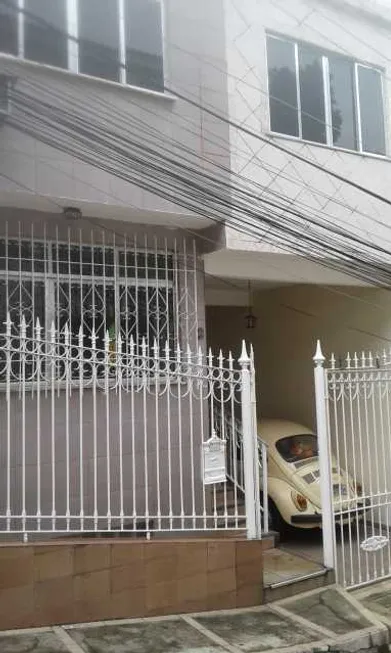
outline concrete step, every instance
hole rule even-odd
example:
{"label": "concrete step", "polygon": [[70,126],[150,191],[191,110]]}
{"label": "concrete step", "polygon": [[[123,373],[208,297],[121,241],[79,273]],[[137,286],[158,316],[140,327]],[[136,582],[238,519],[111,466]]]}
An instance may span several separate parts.
{"label": "concrete step", "polygon": [[293,596],[297,594],[311,590],[329,586],[335,582],[335,578],[334,573],[330,572],[317,563],[307,558],[292,554],[281,548],[274,548],[264,553],[264,592],[265,602],[270,602]]}

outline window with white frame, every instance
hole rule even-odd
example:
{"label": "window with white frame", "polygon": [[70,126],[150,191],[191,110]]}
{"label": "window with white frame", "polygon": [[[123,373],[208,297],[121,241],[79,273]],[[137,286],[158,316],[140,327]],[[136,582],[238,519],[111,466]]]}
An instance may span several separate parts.
{"label": "window with white frame", "polygon": [[267,35],[267,41],[270,117],[271,131],[314,142],[356,151],[382,155],[386,154],[382,75],[381,71],[348,58],[316,48],[310,45],[296,42],[273,35]]}
{"label": "window with white frame", "polygon": [[53,324],[59,334],[68,325],[73,341],[77,343],[79,331],[83,332],[85,346],[90,346],[95,333],[97,349],[103,349],[106,332],[111,338],[121,334],[124,350],[128,349],[131,338],[138,345],[144,338],[149,346],[157,342],[163,351],[167,341],[172,349],[177,327],[174,314],[175,258],[171,252],[138,248],[119,248],[107,246],[76,244],[53,241],[35,241],[9,238],[0,240],[0,322],[4,325],[9,313],[15,335],[19,335],[22,318],[27,322],[27,337],[34,337],[34,329],[37,319],[48,335]]}
{"label": "window with white frame", "polygon": [[37,62],[118,82],[160,91],[164,90],[162,21],[162,0],[7,0],[6,4],[0,3],[0,51]]}

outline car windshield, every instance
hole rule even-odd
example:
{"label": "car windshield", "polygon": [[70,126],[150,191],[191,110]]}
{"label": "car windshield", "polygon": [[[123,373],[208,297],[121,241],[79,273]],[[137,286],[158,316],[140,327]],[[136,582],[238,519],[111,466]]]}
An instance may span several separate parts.
{"label": "car windshield", "polygon": [[296,435],[283,438],[276,442],[276,449],[286,462],[294,463],[318,456],[318,445],[316,435],[306,434],[304,435]]}

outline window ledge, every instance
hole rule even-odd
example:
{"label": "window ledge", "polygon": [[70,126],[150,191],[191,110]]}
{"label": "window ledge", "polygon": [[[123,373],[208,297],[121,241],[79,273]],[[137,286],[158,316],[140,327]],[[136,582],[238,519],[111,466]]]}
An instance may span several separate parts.
{"label": "window ledge", "polygon": [[386,154],[382,155],[373,153],[357,151],[321,143],[319,143],[284,134],[279,133],[268,130],[264,132],[265,136],[266,136],[273,140],[283,140],[320,148],[356,156],[367,159],[368,158],[387,162],[391,162],[391,157]]}
{"label": "window ledge", "polygon": [[84,83],[87,79],[90,83],[107,88],[111,88],[126,92],[153,98],[164,101],[173,102],[177,100],[175,96],[167,92],[153,90],[148,88],[140,87],[92,76],[82,73],[60,68],[46,64],[36,62],[4,53],[0,53],[0,63],[7,62],[14,64],[21,68],[28,68],[39,71],[57,74],[61,77],[67,77],[75,80],[79,79]]}

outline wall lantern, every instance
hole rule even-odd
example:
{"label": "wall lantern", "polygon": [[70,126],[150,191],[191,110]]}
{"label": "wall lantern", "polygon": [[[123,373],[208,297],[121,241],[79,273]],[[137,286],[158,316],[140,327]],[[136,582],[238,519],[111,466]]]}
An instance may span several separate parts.
{"label": "wall lantern", "polygon": [[70,221],[77,221],[82,219],[82,212],[79,208],[75,207],[67,207],[63,208],[63,214],[66,219]]}
{"label": "wall lantern", "polygon": [[256,327],[257,321],[257,317],[254,315],[253,310],[252,293],[251,284],[252,283],[248,282],[248,312],[246,316],[245,315],[246,328],[249,329],[255,329]]}

